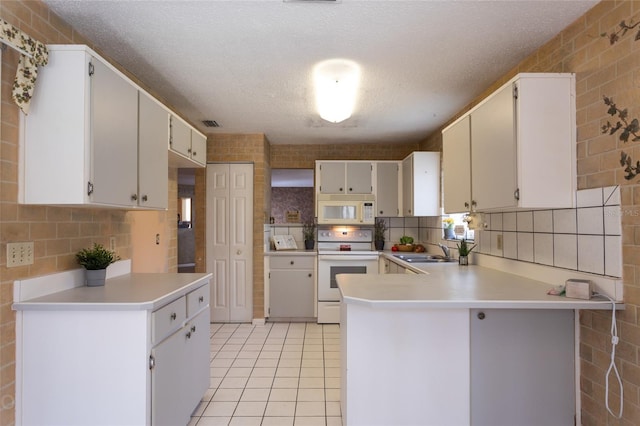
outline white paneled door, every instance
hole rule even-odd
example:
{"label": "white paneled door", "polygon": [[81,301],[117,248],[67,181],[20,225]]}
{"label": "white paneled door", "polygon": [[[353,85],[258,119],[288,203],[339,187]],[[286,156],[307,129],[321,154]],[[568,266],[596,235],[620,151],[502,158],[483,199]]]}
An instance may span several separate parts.
{"label": "white paneled door", "polygon": [[253,231],[253,164],[207,164],[206,237],[206,256],[207,272],[214,274],[211,289],[211,322],[251,322],[253,315],[252,295],[253,283],[253,249],[252,245]]}

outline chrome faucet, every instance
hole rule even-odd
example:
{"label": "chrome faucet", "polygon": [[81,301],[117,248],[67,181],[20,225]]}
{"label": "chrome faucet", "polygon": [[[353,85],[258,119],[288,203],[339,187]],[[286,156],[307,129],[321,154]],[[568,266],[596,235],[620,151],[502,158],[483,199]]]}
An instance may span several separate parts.
{"label": "chrome faucet", "polygon": [[446,246],[440,243],[438,245],[442,250],[446,258],[449,259],[450,257],[450,249]]}

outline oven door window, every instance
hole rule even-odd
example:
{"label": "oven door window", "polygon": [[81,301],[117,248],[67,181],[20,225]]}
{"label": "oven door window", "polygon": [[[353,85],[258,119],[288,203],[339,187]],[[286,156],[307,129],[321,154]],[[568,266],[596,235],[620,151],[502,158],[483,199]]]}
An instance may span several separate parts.
{"label": "oven door window", "polygon": [[337,274],[367,274],[367,266],[330,266],[330,288],[338,288],[336,277]]}

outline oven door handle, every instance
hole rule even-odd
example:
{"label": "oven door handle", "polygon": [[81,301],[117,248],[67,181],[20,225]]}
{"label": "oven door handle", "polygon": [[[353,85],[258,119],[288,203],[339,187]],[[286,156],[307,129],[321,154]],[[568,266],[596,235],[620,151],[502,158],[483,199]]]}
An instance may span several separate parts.
{"label": "oven door handle", "polygon": [[377,255],[372,256],[370,255],[318,255],[318,261],[369,261],[378,259]]}

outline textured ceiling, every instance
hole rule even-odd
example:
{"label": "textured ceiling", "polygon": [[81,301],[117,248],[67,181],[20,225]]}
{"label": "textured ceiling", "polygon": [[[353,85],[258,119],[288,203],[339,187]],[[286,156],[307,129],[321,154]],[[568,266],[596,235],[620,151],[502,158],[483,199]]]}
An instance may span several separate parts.
{"label": "textured ceiling", "polygon": [[[338,2],[265,0],[261,1],[101,1],[45,0],[52,10],[103,51],[170,102],[178,111],[205,133],[264,133],[272,144],[291,144],[357,142],[418,142],[429,135],[493,82],[597,3],[590,0],[568,1],[369,1],[343,0]],[[348,58],[361,65],[362,77],[355,114],[339,125],[322,121],[315,111],[311,74],[314,63],[331,58]],[[218,121],[220,128],[205,128],[200,122],[207,119]]]}

